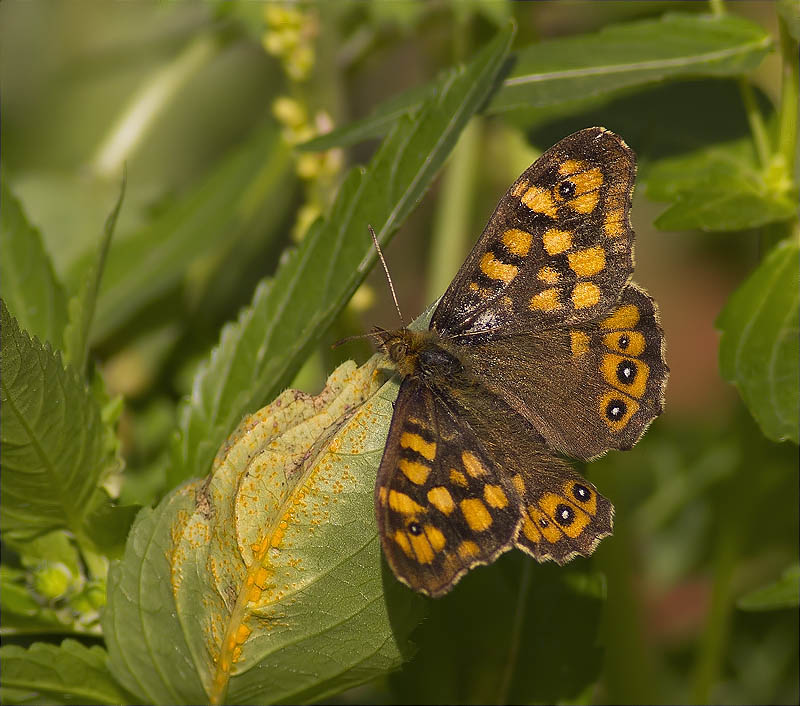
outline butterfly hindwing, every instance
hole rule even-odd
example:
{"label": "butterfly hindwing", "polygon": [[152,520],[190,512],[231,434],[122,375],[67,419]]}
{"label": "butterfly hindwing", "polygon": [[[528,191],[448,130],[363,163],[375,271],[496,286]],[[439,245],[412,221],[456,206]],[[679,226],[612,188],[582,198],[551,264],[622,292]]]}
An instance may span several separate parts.
{"label": "butterfly hindwing", "polygon": [[633,446],[653,419],[663,411],[663,393],[668,373],[663,351],[663,335],[653,300],[639,286],[628,284],[616,305],[600,319],[569,327],[516,335],[463,347],[461,354],[471,376],[483,382],[492,393],[499,396],[534,426],[552,449],[576,458],[590,459],[612,448],[627,449]]}
{"label": "butterfly hindwing", "polygon": [[628,217],[635,173],[635,155],[618,136],[602,128],[588,128],[562,139],[523,173],[500,201],[478,242],[444,295],[432,319],[432,327],[444,336],[475,336],[483,332],[511,332],[590,320],[609,308],[616,301],[633,268],[633,234]]}

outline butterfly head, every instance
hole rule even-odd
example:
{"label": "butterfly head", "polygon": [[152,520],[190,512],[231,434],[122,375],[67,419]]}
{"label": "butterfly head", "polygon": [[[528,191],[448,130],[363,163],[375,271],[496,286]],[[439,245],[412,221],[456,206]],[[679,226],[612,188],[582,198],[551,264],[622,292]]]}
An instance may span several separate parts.
{"label": "butterfly head", "polygon": [[394,362],[398,372],[404,377],[411,376],[433,379],[452,378],[463,372],[463,366],[458,357],[444,347],[440,338],[432,331],[419,332],[403,328],[391,331],[375,328],[372,333],[380,340],[380,345],[389,357]]}

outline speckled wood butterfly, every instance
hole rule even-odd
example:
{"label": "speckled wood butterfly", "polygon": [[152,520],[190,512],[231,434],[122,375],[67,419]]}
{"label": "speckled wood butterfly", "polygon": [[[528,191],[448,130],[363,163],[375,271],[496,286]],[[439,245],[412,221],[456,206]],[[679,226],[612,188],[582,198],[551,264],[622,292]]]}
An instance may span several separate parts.
{"label": "speckled wood butterfly", "polygon": [[586,461],[612,449],[630,449],[662,409],[668,369],[664,359],[664,342],[655,304],[643,290],[628,280],[633,268],[633,232],[628,218],[635,173],[635,155],[622,138],[598,126],[574,133],[553,146],[519,177],[499,203],[482,235],[434,311],[428,331],[374,329],[402,379],[376,484],[375,508],[384,553],[396,577],[416,591],[435,597],[446,593],[470,568],[491,562],[514,546],[542,561],[551,559],[562,565],[577,555],[588,556],[613,529],[613,505],[561,458],[562,454]]}

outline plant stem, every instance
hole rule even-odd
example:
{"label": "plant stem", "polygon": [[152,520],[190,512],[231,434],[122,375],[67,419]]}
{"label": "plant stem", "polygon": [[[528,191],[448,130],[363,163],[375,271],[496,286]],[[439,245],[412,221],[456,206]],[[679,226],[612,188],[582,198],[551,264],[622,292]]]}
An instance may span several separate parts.
{"label": "plant stem", "polygon": [[697,704],[706,704],[711,703],[713,687],[717,684],[729,633],[731,613],[733,606],[733,580],[740,549],[740,527],[742,518],[737,501],[733,499],[728,502],[723,510],[725,517],[721,524],[714,553],[716,557],[711,605],[705,630],[702,637],[695,665],[692,690],[691,702]]}
{"label": "plant stem", "polygon": [[726,10],[724,6],[723,0],[709,0],[709,5],[712,12],[714,16],[722,16],[726,14]]}
{"label": "plant stem", "polygon": [[759,163],[762,169],[766,169],[769,166],[771,157],[771,150],[767,133],[762,116],[758,108],[752,86],[743,75],[739,80],[739,87],[756,150]]}
{"label": "plant stem", "polygon": [[434,221],[426,297],[426,301],[433,301],[444,292],[463,261],[472,238],[471,227],[471,207],[474,202],[475,188],[478,172],[478,155],[480,150],[482,127],[481,117],[473,117],[463,131],[456,145],[443,177],[442,191]]}
{"label": "plant stem", "polygon": [[778,154],[782,156],[789,179],[794,182],[796,178],[795,169],[798,140],[798,122],[800,67],[800,61],[798,41],[792,37],[783,17],[779,14],[778,19],[782,60],[782,77],[781,100],[779,111]]}
{"label": "plant stem", "polygon": [[523,562],[522,573],[514,616],[514,622],[512,628],[512,633],[509,640],[509,651],[506,665],[496,700],[496,704],[508,704],[508,697],[513,677],[518,665],[518,655],[522,632],[525,621],[532,571],[532,562],[527,560]]}

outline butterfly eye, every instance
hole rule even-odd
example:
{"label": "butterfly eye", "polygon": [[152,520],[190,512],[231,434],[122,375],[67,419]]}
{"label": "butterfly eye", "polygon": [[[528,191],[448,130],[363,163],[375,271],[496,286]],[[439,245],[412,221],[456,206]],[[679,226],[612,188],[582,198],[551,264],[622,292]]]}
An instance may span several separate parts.
{"label": "butterfly eye", "polygon": [[417,522],[410,522],[407,527],[409,533],[414,536],[418,536],[422,534],[423,530],[421,525]]}
{"label": "butterfly eye", "polygon": [[575,184],[572,181],[566,180],[561,182],[558,186],[558,193],[561,198],[566,199],[571,197],[575,194],[576,190]]}
{"label": "butterfly eye", "polygon": [[407,356],[408,352],[408,345],[403,341],[395,341],[390,344],[387,352],[392,360],[398,361]]}

